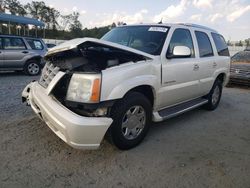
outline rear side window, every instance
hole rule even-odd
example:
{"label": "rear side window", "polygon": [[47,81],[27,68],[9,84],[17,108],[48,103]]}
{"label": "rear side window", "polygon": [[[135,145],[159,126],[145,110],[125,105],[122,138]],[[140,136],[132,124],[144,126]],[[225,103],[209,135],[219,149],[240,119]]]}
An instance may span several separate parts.
{"label": "rear side window", "polygon": [[170,54],[174,53],[173,52],[174,47],[177,46],[185,46],[190,48],[191,52],[191,57],[194,57],[194,50],[193,43],[190,31],[188,29],[184,29],[178,28],[180,29],[176,29],[173,34],[171,40],[169,44],[168,51],[167,53]]}
{"label": "rear side window", "polygon": [[214,33],[212,33],[212,37],[215,43],[217,51],[219,56],[230,56],[228,48],[226,43],[224,37],[218,34]]}
{"label": "rear side window", "polygon": [[30,46],[33,50],[42,50],[44,48],[40,40],[30,39],[26,39],[26,40]]}
{"label": "rear side window", "polygon": [[25,50],[26,48],[26,47],[22,39],[20,38],[4,38],[4,49],[11,50]]}
{"label": "rear side window", "polygon": [[199,49],[200,57],[209,57],[214,55],[213,52],[212,46],[208,36],[206,33],[198,31],[195,31],[195,33],[197,40]]}

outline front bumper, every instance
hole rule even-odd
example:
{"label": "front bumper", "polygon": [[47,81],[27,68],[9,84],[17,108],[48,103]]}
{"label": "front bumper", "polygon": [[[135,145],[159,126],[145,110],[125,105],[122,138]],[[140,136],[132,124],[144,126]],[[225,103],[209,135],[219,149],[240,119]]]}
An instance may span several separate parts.
{"label": "front bumper", "polygon": [[48,126],[53,132],[65,142],[71,146],[78,149],[96,149],[99,147],[102,140],[107,130],[112,122],[112,118],[102,117],[84,117],[74,113],[65,107],[59,102],[50,95],[47,94],[45,89],[37,82],[33,82],[27,85],[22,94],[23,99],[26,100],[27,104],[31,106],[33,110]]}

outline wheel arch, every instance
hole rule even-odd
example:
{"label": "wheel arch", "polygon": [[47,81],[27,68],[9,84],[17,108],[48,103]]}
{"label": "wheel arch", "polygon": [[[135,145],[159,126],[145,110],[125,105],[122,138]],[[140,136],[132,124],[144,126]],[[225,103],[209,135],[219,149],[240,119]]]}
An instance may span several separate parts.
{"label": "wheel arch", "polygon": [[140,93],[146,97],[150,102],[153,108],[155,101],[155,91],[153,87],[149,85],[140,85],[138,86],[137,86],[133,88],[132,88],[128,91],[126,93],[124,96],[125,96],[130,93],[132,92],[136,92]]}
{"label": "wheel arch", "polygon": [[35,56],[33,56],[26,59],[25,64],[26,65],[28,63],[30,63],[28,62],[34,60],[37,61],[40,65],[42,57],[39,55]]}
{"label": "wheel arch", "polygon": [[220,80],[221,81],[223,85],[225,85],[227,76],[226,73],[222,72],[223,73],[219,73],[216,78],[215,80]]}

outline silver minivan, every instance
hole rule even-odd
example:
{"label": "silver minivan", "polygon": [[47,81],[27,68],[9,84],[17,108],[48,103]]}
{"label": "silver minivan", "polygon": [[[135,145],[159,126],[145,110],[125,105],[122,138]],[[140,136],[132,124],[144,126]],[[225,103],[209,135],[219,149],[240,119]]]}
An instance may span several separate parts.
{"label": "silver minivan", "polygon": [[44,64],[43,58],[47,51],[48,51],[46,46],[42,39],[37,38],[25,37],[9,35],[0,35],[0,70],[4,70],[23,71],[27,74],[30,75],[39,75]]}

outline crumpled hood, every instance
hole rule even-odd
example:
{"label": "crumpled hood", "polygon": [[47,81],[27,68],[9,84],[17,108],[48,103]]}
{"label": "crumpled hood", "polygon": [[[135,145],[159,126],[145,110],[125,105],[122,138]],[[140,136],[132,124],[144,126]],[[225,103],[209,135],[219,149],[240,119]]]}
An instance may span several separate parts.
{"label": "crumpled hood", "polygon": [[87,38],[88,37],[84,38],[78,38],[67,41],[59,45],[52,48],[48,51],[46,55],[51,55],[60,52],[65,51],[76,48],[78,46],[84,43],[88,42],[92,42],[98,44],[104,45],[106,46],[115,48],[130,52],[140,55],[141,55],[145,57],[150,59],[154,59],[155,57],[155,56],[141,51],[115,43],[98,39],[91,38]]}

